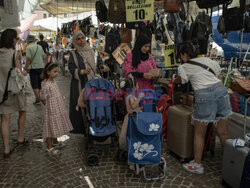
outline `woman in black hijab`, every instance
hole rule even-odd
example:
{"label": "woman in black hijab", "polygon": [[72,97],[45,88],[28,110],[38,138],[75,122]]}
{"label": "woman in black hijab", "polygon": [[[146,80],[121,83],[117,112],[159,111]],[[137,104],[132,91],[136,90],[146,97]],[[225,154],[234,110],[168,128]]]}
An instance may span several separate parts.
{"label": "woman in black hijab", "polygon": [[153,82],[154,76],[148,72],[152,69],[157,69],[156,64],[153,58],[149,52],[150,48],[150,40],[146,35],[142,34],[137,38],[132,53],[127,54],[127,55],[124,61],[124,65],[123,69],[126,76],[130,74],[135,77],[138,83],[139,87],[140,90],[145,89],[154,89],[154,84]]}

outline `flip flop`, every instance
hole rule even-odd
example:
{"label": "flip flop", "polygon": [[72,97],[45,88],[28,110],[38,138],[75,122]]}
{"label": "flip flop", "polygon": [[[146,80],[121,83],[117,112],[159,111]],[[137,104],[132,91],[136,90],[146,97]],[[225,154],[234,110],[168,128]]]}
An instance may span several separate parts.
{"label": "flip flop", "polygon": [[23,146],[29,143],[28,139],[24,138],[25,139],[21,142],[17,142],[17,146]]}

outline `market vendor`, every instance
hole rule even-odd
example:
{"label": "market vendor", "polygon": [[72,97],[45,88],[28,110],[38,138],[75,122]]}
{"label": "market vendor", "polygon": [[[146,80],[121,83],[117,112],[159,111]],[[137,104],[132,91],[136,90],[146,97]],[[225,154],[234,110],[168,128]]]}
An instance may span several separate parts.
{"label": "market vendor", "polygon": [[136,41],[132,53],[128,53],[124,61],[124,65],[123,69],[126,76],[127,76],[131,73],[136,79],[138,83],[139,87],[140,90],[147,89],[154,89],[154,81],[155,77],[150,73],[148,72],[152,69],[157,69],[156,64],[153,58],[149,52],[150,48],[150,44],[151,42],[149,38],[143,34],[141,34]]}

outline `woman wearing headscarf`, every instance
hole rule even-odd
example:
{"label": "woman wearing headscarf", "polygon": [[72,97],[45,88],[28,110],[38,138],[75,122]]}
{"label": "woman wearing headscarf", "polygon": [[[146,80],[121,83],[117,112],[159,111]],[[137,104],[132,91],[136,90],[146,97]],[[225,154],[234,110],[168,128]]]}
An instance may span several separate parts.
{"label": "woman wearing headscarf", "polygon": [[127,55],[124,61],[124,67],[123,67],[125,75],[127,76],[131,73],[134,78],[135,76],[139,86],[140,91],[141,90],[146,89],[154,89],[154,84],[153,79],[154,79],[153,75],[148,72],[152,69],[157,69],[156,64],[153,58],[149,53],[150,47],[150,42],[151,42],[149,38],[143,34],[141,34],[136,41],[132,53],[127,54]]}
{"label": "woman wearing headscarf", "polygon": [[81,32],[76,32],[73,36],[73,44],[75,49],[76,50],[71,53],[69,60],[69,69],[72,76],[70,91],[70,119],[73,126],[73,130],[70,132],[75,133],[85,133],[84,122],[84,113],[81,108],[77,109],[78,98],[87,81],[95,77],[95,72],[96,68],[95,63],[95,54],[91,47],[87,44],[85,35]]}

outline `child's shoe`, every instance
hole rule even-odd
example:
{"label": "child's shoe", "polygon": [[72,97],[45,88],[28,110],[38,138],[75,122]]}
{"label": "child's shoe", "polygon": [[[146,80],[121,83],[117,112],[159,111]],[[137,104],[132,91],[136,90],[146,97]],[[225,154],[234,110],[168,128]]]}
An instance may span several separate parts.
{"label": "child's shoe", "polygon": [[61,151],[56,149],[53,147],[52,148],[45,150],[48,151],[50,154],[55,155],[61,154]]}
{"label": "child's shoe", "polygon": [[188,171],[194,173],[199,174],[203,174],[204,172],[204,165],[196,163],[193,159],[192,161],[191,161],[188,163],[183,164],[183,168]]}
{"label": "child's shoe", "polygon": [[66,145],[62,142],[59,142],[55,144],[54,143],[52,144],[55,149],[60,149],[64,147]]}

